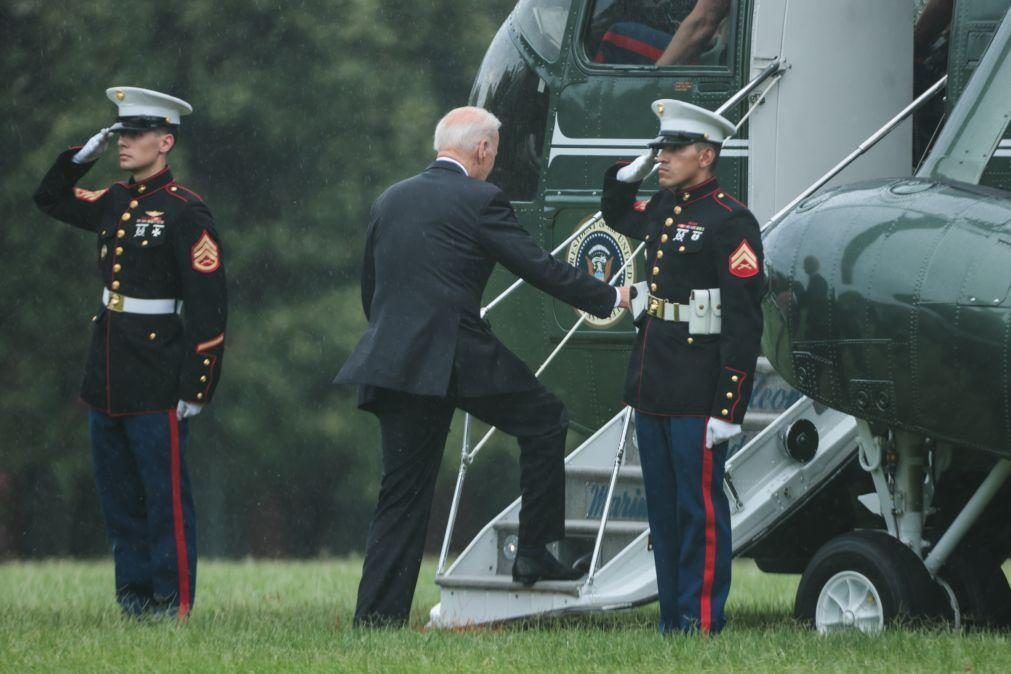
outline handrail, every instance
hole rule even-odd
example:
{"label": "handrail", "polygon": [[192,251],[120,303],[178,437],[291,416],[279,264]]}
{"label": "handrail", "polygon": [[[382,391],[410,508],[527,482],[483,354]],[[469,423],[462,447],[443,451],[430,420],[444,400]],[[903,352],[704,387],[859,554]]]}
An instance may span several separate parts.
{"label": "handrail", "polygon": [[806,189],[774,215],[770,219],[760,230],[763,234],[801,202],[822,187],[850,164],[870,149],[908,117],[942,89],[947,84],[947,74],[871,135],[846,157]]}
{"label": "handrail", "polygon": [[625,411],[621,434],[612,470],[607,494],[593,551],[587,576],[587,584],[592,584],[597,570],[606,525],[609,518],[611,505],[621,464],[624,458],[624,451],[633,409],[630,405]]}

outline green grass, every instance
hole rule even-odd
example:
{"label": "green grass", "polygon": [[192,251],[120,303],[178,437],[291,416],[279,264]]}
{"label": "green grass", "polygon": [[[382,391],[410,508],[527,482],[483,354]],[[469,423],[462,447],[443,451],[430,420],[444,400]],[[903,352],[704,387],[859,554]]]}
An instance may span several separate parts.
{"label": "green grass", "polygon": [[410,629],[358,631],[349,628],[360,568],[358,559],[303,562],[208,562],[201,564],[196,609],[187,622],[138,623],[121,618],[113,600],[111,563],[61,561],[0,564],[0,670],[21,672],[158,671],[174,672],[227,671],[445,672],[780,671],[956,672],[1011,671],[1011,644],[1006,634],[894,629],[877,636],[850,634],[821,637],[792,623],[790,614],[798,577],[761,574],[748,562],[737,562],[729,606],[731,626],[718,638],[681,637],[662,638],[655,632],[656,606],[603,615],[531,622],[453,632],[424,629],[428,609],[439,600],[431,563],[424,567]]}

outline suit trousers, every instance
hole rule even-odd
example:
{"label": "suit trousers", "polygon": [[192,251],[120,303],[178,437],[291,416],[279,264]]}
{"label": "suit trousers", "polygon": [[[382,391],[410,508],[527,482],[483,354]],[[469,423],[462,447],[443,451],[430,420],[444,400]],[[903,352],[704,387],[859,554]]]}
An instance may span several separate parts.
{"label": "suit trousers", "polygon": [[436,480],[453,413],[457,407],[519,439],[522,505],[519,520],[519,542],[526,547],[541,546],[564,536],[564,461],[567,414],[561,401],[542,386],[532,390],[478,397],[459,397],[451,393],[448,397],[421,396],[384,389],[376,390],[377,399],[370,408],[379,418],[382,440],[383,474],[376,508],[369,529],[354,624],[367,626],[404,625],[408,619],[423,554]]}
{"label": "suit trousers", "polygon": [[665,633],[674,631],[716,633],[725,625],[724,607],[730,590],[732,549],[729,503],[723,488],[727,443],[720,443],[709,449],[705,447],[707,417],[678,416],[668,417],[636,413],[636,432],[646,495],[660,606],[660,630]]}
{"label": "suit trousers", "polygon": [[124,416],[111,416],[93,409],[89,416],[95,479],[108,534],[113,547],[117,599],[126,614],[135,615],[152,612],[174,613],[183,619],[192,606],[195,593],[197,556],[196,541],[196,518],[184,453],[188,435],[187,420],[178,421],[173,410]]}

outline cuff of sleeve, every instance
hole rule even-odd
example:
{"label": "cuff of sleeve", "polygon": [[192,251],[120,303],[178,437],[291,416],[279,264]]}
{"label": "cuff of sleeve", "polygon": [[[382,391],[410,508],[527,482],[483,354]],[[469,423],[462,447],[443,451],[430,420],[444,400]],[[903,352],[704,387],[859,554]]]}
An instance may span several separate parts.
{"label": "cuff of sleeve", "polygon": [[716,395],[711,412],[712,417],[731,424],[741,424],[748,405],[744,399],[744,386],[748,376],[745,372],[729,367],[725,367],[716,388]]}

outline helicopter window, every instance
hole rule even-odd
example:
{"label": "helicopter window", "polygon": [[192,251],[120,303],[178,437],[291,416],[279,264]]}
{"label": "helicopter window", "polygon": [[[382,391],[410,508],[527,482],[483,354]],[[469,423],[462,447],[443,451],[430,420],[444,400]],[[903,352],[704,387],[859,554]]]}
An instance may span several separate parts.
{"label": "helicopter window", "polygon": [[516,7],[513,15],[521,33],[535,51],[547,61],[554,62],[559,55],[572,0],[521,0]]}
{"label": "helicopter window", "polygon": [[731,33],[732,7],[736,0],[595,0],[584,41],[587,58],[600,65],[711,66],[726,66]]}

